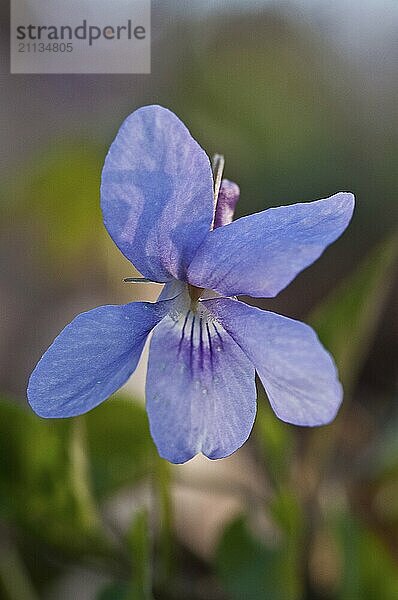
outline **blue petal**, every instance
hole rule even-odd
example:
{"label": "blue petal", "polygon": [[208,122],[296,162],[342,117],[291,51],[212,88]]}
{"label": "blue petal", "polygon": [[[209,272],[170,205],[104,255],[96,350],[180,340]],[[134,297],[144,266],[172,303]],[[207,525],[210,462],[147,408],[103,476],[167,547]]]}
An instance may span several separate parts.
{"label": "blue petal", "polygon": [[205,315],[194,314],[189,311],[175,320],[167,316],[155,329],[151,341],[146,388],[147,408],[152,436],[161,456],[174,463],[183,463],[200,452],[213,459],[224,457],[232,453],[245,442],[252,428],[256,411],[256,392],[253,366],[239,347],[219,324],[207,320]]}
{"label": "blue petal", "polygon": [[147,106],[134,112],[124,121],[107,155],[102,175],[101,202],[105,226],[118,247],[145,277],[161,282],[168,281],[172,276],[184,280],[186,269],[210,228],[214,213],[213,178],[209,160],[205,152],[191,136],[184,124],[170,111],[159,106]]}
{"label": "blue petal", "polygon": [[267,311],[263,311],[231,299],[207,300],[205,304],[244,351],[254,365],[266,391],[274,412],[281,420],[297,425],[312,426],[325,424],[333,420],[342,401],[342,390],[334,363],[330,355],[322,346],[315,333],[308,325]]}
{"label": "blue petal", "polygon": [[38,363],[30,378],[28,388],[28,400],[34,411],[42,417],[69,417],[84,413],[101,403],[126,382],[136,367],[148,334],[163,316],[170,303],[166,302],[154,304],[143,302],[118,306],[102,306],[77,316],[57,337]]}
{"label": "blue petal", "polygon": [[274,297],[294,279],[296,275],[315,261],[329,245],[341,235],[349,223],[354,209],[354,198],[352,194],[342,192],[322,200],[269,209],[241,219],[210,232],[195,257],[188,270],[188,281],[194,285],[213,289],[226,296],[231,296],[243,294],[258,297]]}

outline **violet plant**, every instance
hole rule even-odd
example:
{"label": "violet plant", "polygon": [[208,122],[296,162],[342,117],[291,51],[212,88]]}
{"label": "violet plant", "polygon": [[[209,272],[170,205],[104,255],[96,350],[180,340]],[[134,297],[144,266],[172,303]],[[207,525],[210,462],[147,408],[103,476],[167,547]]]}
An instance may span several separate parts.
{"label": "violet plant", "polygon": [[105,226],[117,246],[147,280],[165,284],[157,303],[135,302],[119,306],[102,306],[78,315],[58,336],[39,361],[30,378],[28,389],[29,402],[36,414],[47,418],[70,417],[85,413],[101,403],[125,383],[136,368],[148,335],[153,330],[150,346],[146,390],[146,404],[151,433],[161,456],[174,463],[183,463],[201,452],[212,460],[228,456],[248,440],[256,415],[255,371],[259,376],[276,416],[295,425],[313,426],[327,424],[335,417],[342,400],[342,389],[332,357],[322,346],[313,330],[307,324],[239,302],[237,296],[274,297],[321,255],[325,248],[341,235],[350,222],[354,207],[353,194],[341,192],[317,201],[273,208],[232,221],[240,190],[236,184],[222,179],[223,157],[216,156],[213,171],[208,156],[173,112],[159,106],[146,106],[134,112],[123,123],[107,155],[102,175],[101,202]]}

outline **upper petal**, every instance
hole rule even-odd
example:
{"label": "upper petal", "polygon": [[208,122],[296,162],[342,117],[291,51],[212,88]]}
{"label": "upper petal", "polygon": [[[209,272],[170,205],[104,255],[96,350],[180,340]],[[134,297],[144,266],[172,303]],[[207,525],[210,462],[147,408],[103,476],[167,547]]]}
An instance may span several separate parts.
{"label": "upper petal", "polygon": [[175,463],[185,462],[200,452],[213,459],[224,457],[232,453],[245,442],[252,428],[256,410],[256,392],[253,366],[240,348],[219,324],[207,320],[205,316],[188,311],[175,319],[167,316],[155,329],[151,340],[146,389],[146,399],[151,433],[161,456]]}
{"label": "upper petal", "polygon": [[28,388],[28,400],[34,411],[42,417],[66,417],[78,415],[86,412],[99,404],[125,383],[136,367],[148,334],[164,315],[168,302],[153,304],[145,302],[138,302],[120,306],[102,306],[81,314],[65,327],[39,361],[30,378]]}
{"label": "upper petal", "polygon": [[186,269],[210,228],[214,213],[213,178],[209,160],[205,152],[193,138],[183,123],[170,111],[159,106],[148,106],[137,110],[124,121],[107,155],[102,173],[101,202],[105,226],[113,239],[123,253],[145,277],[161,282],[169,280],[173,276],[179,279],[184,279]]}
{"label": "upper petal", "polygon": [[342,400],[342,389],[333,360],[330,355],[322,346],[315,333],[308,325],[283,316],[249,306],[232,299],[205,300],[206,305],[244,351],[253,363],[264,386],[273,409],[279,418],[292,424],[312,426],[326,424],[334,418]]}
{"label": "upper petal", "polygon": [[240,219],[210,232],[199,249],[188,269],[188,281],[194,285],[213,289],[224,295],[230,296],[243,294],[258,297],[274,297],[292,281],[298,273],[311,264],[320,256],[326,247],[341,235],[349,223],[354,209],[354,196],[349,193],[340,192],[328,198],[308,203],[302,203],[270,209]]}

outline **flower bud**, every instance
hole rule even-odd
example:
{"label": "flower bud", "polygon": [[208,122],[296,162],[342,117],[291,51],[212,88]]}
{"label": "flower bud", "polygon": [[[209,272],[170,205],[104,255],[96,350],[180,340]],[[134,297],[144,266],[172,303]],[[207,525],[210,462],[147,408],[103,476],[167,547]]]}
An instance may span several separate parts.
{"label": "flower bud", "polygon": [[217,201],[214,222],[214,229],[225,225],[232,222],[236,205],[239,199],[240,191],[239,186],[235,183],[226,179],[222,179]]}

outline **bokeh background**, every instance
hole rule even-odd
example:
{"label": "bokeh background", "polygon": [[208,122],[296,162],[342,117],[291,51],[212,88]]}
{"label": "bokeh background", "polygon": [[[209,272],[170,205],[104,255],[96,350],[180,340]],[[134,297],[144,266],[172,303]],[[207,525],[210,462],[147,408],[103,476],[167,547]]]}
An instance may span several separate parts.
{"label": "bokeh background", "polygon": [[[397,202],[398,100],[398,5],[395,0],[329,1],[316,0],[203,2],[153,0],[152,74],[147,76],[9,75],[9,17],[7,3],[1,3],[0,194],[0,598],[7,600],[148,600],[393,600],[398,598],[398,418]],[[341,239],[275,300],[255,304],[311,323],[336,359],[345,388],[344,406],[332,426],[311,430],[285,425],[272,414],[260,384],[258,414],[253,434],[244,447],[228,459],[212,462],[199,456],[183,466],[171,466],[159,458],[150,437],[144,407],[145,361],[123,391],[84,417],[65,421],[42,421],[28,409],[25,394],[27,379],[36,362],[58,331],[79,312],[101,304],[156,298],[158,288],[125,286],[121,280],[135,271],[115,248],[102,226],[99,205],[99,181],[104,156],[122,120],[138,106],[160,102],[178,114],[210,155],[218,151],[226,156],[225,175],[241,184],[240,216],[275,205],[318,199],[341,190],[355,192],[358,202],[353,223]]]}

